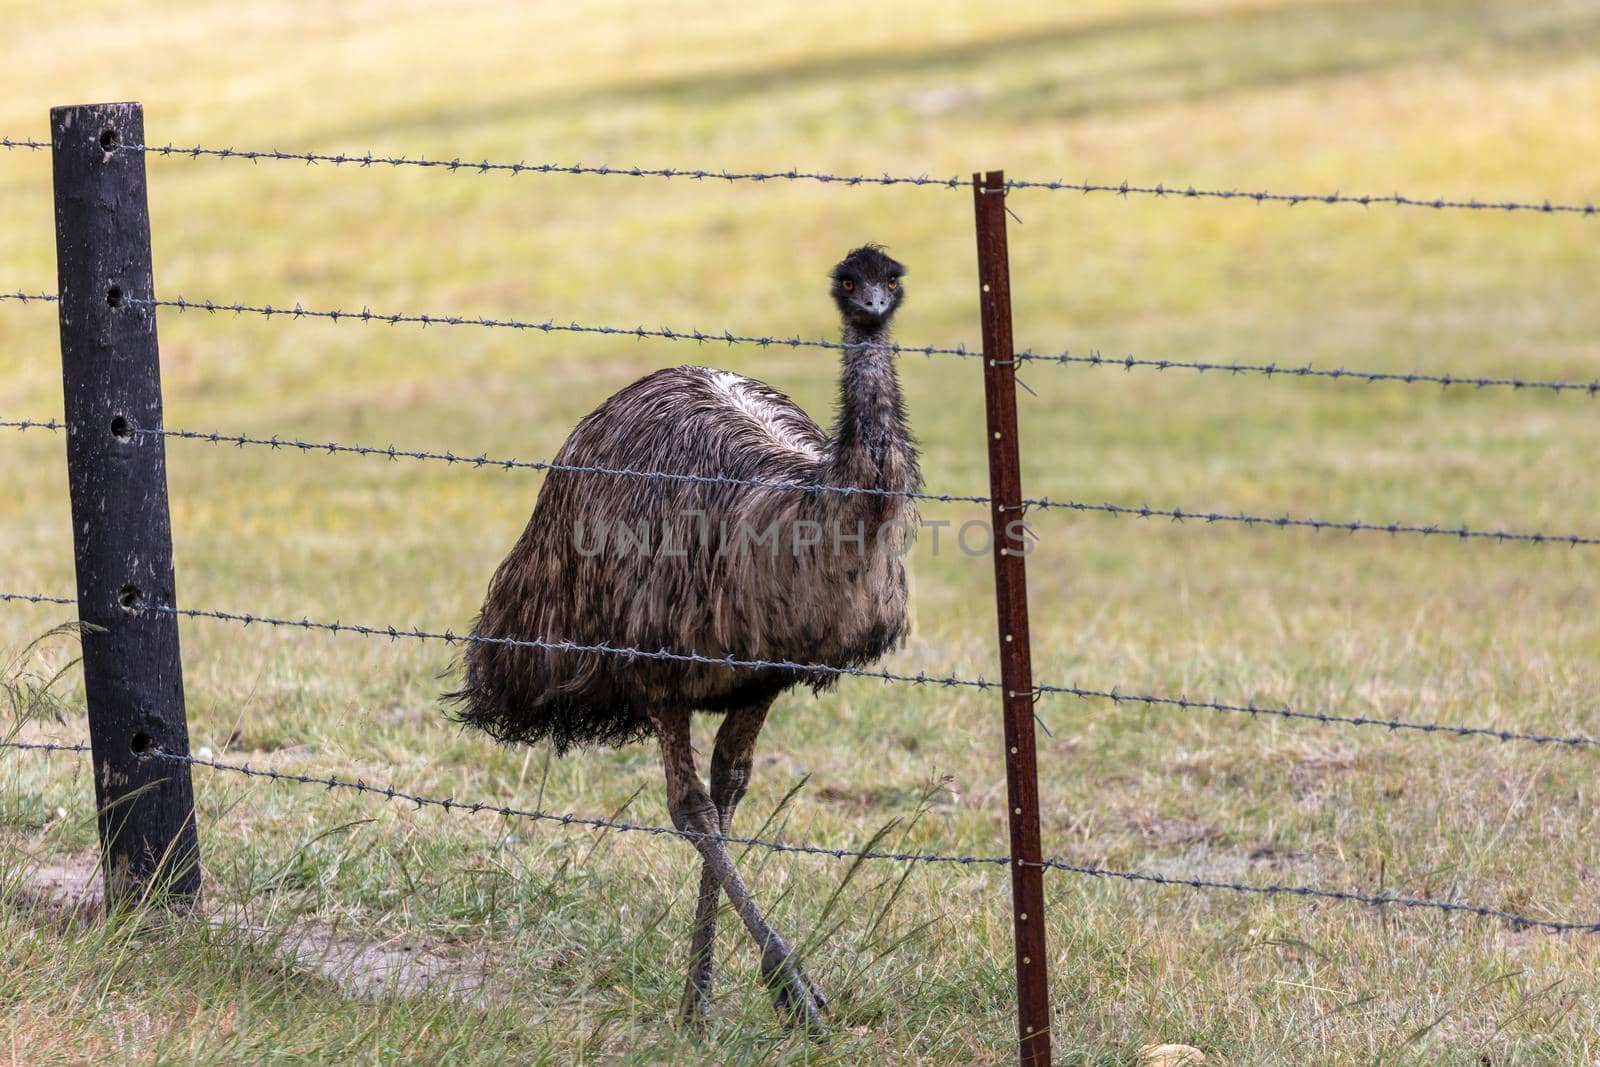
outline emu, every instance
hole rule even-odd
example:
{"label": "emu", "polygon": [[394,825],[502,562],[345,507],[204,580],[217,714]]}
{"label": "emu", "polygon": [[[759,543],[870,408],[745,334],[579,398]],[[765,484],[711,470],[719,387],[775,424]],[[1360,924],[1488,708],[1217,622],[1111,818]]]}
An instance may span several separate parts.
{"label": "emu", "polygon": [[[903,266],[872,244],[851,251],[831,272],[831,294],[844,322],[838,406],[833,433],[826,433],[790,398],[761,382],[708,367],[684,366],[653,373],[620,390],[580,421],[556,457],[557,465],[617,468],[698,476],[703,480],[557,471],[547,476],[525,531],[492,577],[474,634],[464,658],[465,686],[451,696],[459,719],[503,742],[550,742],[559,755],[576,745],[658,738],[672,823],[690,838],[704,860],[679,1020],[701,1029],[709,1013],[716,917],[722,891],[760,950],[760,968],[784,1022],[822,1031],[828,1006],[787,941],[771,928],[729,857],[725,839],[749,781],[756,740],[776,696],[797,684],[826,691],[839,675],[793,668],[748,668],[531,648],[491,640],[539,638],[757,660],[854,667],[870,663],[903,642],[908,624],[904,557],[918,520],[910,494],[921,485],[918,453],[908,425],[888,333],[891,319],[904,299]],[[711,753],[709,794],[695,771],[690,719],[696,711],[723,714]],[[872,489],[858,494],[729,483],[739,480]]]}

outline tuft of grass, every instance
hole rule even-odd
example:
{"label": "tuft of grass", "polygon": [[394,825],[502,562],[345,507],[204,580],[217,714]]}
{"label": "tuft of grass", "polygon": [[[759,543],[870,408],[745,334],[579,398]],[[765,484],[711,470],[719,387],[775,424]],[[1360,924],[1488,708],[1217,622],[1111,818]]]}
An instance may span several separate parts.
{"label": "tuft of grass", "polygon": [[11,721],[5,737],[10,740],[32,723],[63,725],[69,713],[69,706],[57,692],[63,680],[82,661],[79,655],[63,656],[53,646],[57,643],[66,644],[90,627],[77,622],[64,622],[48,629],[18,649],[8,660],[0,661],[0,700],[8,710]]}

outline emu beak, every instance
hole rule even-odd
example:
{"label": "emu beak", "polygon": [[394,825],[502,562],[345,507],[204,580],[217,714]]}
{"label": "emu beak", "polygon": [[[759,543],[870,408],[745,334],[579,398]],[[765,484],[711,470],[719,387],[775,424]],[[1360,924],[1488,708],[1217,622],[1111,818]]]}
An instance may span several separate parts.
{"label": "emu beak", "polygon": [[888,313],[892,305],[890,294],[885,287],[878,285],[871,285],[866,287],[861,299],[862,306],[875,316],[882,316]]}

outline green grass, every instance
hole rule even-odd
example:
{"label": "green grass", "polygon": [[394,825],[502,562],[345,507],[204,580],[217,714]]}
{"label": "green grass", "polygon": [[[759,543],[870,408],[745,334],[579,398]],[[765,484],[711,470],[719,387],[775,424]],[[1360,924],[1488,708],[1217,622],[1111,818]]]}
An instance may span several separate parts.
{"label": "green grass", "polygon": [[[1002,166],[1014,176],[1581,202],[1597,197],[1600,10],[1591,0],[1009,4],[750,4],[684,11],[620,0],[596,6],[65,5],[0,4],[11,33],[0,132],[44,138],[51,104],[142,99],[151,141],[597,163],[945,174]],[[13,754],[0,759],[0,900],[0,1046],[21,1061],[173,1061],[1008,1060],[1014,1053],[1008,887],[999,870],[873,865],[751,853],[745,871],[836,1006],[837,1037],[823,1046],[785,1037],[773,1021],[746,941],[724,934],[713,1032],[699,1044],[673,1030],[697,863],[682,843],[408,809],[320,789],[197,774],[210,899],[269,932],[328,923],[377,941],[407,938],[482,972],[488,996],[362,996],[229,927],[54,926],[14,902],[21,868],[93,848],[92,784],[82,760]],[[852,244],[879,239],[911,267],[903,341],[977,340],[970,198],[961,191],[502,176],[150,159],[158,295],[828,336],[823,273]],[[1272,531],[1043,513],[1030,569],[1037,679],[1561,733],[1600,731],[1600,581],[1589,550]],[[1375,208],[1170,202],[1019,191],[1010,235],[1018,342],[1046,349],[1593,380],[1597,372],[1596,223],[1587,219]],[[1045,847],[1069,860],[1177,874],[1448,896],[1547,917],[1596,918],[1590,753],[1058,700],[1040,703]],[[1132,1064],[1145,1041],[1188,1042],[1223,1063],[1569,1063],[1600,1056],[1597,942],[1448,917],[1132,886],[1058,874],[1047,879],[1057,1061]],[[1021,405],[1030,496],[1595,533],[1594,400],[1563,396],[1035,366]],[[825,353],[166,314],[160,324],[168,426],[547,458],[586,410],[642,372],[692,359],[763,377],[822,415],[835,385]],[[168,448],[179,589],[184,605],[462,630],[534,501],[538,476],[173,443]],[[553,759],[462,735],[440,716],[447,649],[192,621],[182,631],[193,744],[264,766],[360,776],[434,794],[664,822],[655,752],[646,746]],[[785,697],[768,729],[739,829],[752,830],[805,778],[778,820],[790,840],[859,845],[888,824],[895,847],[995,855],[1006,843],[998,713],[989,695],[848,682],[826,698]],[[0,445],[0,589],[70,593],[74,586],[60,437],[9,433]],[[995,675],[989,561],[926,548],[914,554],[915,636],[889,668]],[[903,369],[930,490],[980,493],[986,480],[977,366],[917,357]],[[54,288],[49,155],[0,152],[0,290]],[[49,418],[61,410],[53,310],[0,306],[0,414]],[[13,605],[0,612],[3,659],[71,612]],[[26,736],[83,737],[83,722],[44,718]],[[73,654],[55,639],[27,659],[47,675]],[[924,515],[961,522],[975,511],[929,504]],[[82,700],[72,671],[57,695]]]}

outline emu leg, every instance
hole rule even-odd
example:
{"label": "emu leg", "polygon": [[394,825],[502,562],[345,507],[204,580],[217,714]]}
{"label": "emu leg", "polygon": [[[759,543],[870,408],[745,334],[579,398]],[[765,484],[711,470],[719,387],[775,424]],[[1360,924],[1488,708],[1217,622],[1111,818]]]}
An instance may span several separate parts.
{"label": "emu leg", "polygon": [[[769,925],[728,856],[718,807],[704,789],[696,773],[690,739],[690,713],[677,711],[659,714],[653,720],[660,742],[670,810],[675,827],[682,831],[703,835],[692,840],[704,860],[706,876],[726,892],[734,909],[761,951],[762,977],[775,989],[775,1005],[786,1022],[802,1024],[814,1032],[823,1032],[827,1003],[800,967],[789,944]],[[748,782],[748,761],[758,727],[736,728],[729,738],[729,753],[744,752],[745,771],[741,777],[730,772],[739,761],[730,761],[729,796],[743,791],[732,787],[736,778]],[[693,985],[697,976],[692,968],[688,982]],[[736,735],[747,733],[748,738],[740,742]],[[698,954],[691,961],[698,965]]]}
{"label": "emu leg", "polygon": [[689,968],[678,1012],[679,1023],[697,1032],[705,1028],[710,1006],[717,911],[721,892],[719,883],[710,864],[706,862],[702,868],[694,925],[692,931]]}
{"label": "emu leg", "polygon": [[[720,831],[724,836],[731,832],[733,816],[748,787],[755,742],[770,707],[770,700],[726,714],[717,735],[711,763],[710,797],[717,810]],[[704,1027],[711,1000],[714,946],[721,891],[721,885],[711,865],[703,864],[691,945],[690,965],[679,1012],[679,1022],[698,1030]]]}

